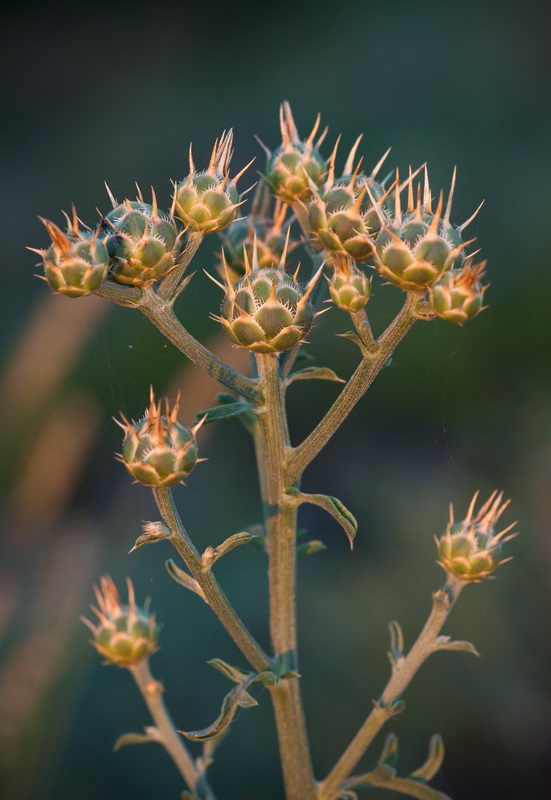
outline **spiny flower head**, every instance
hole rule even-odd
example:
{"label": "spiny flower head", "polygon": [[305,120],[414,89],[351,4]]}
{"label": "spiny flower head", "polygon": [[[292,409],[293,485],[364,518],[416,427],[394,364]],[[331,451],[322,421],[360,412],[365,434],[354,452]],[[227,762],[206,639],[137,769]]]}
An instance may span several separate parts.
{"label": "spiny flower head", "polygon": [[[450,222],[450,217],[455,181],[455,170],[446,207],[443,213],[443,197],[441,193],[437,205],[433,210],[428,174],[425,168],[424,190],[421,195],[421,186],[417,186],[417,196],[414,200],[412,174],[404,185],[400,185],[398,176],[395,185],[393,218],[389,218],[385,211],[374,198],[374,204],[380,215],[381,230],[375,240],[371,236],[366,237],[374,247],[375,265],[380,274],[390,282],[405,290],[418,291],[428,288],[448,270],[461,268],[465,258],[464,249],[475,240],[462,242],[462,232],[472,221],[478,212],[460,226],[454,227]],[[407,211],[403,214],[400,193],[406,184],[408,188]]]}
{"label": "spiny flower head", "polygon": [[71,219],[66,215],[68,226],[67,233],[63,233],[53,222],[41,218],[52,241],[51,246],[46,250],[29,249],[39,254],[43,260],[45,278],[53,290],[70,297],[78,297],[90,294],[100,288],[106,279],[109,265],[108,253],[103,243],[98,239],[99,231],[92,235],[89,230],[81,232],[75,206]]}
{"label": "spiny flower head", "polygon": [[[293,218],[288,217],[289,208],[281,199],[276,198],[273,210],[270,209],[272,197],[265,183],[259,183],[252,202],[251,211],[247,218],[236,221],[225,234],[221,235],[226,262],[231,280],[238,281],[246,273],[245,252],[250,264],[253,260],[253,252],[256,244],[257,257],[259,269],[278,265],[285,248],[286,235]],[[298,243],[289,241],[288,252],[295,248]]]}
{"label": "spiny flower head", "polygon": [[175,185],[173,209],[189,231],[204,234],[225,230],[237,219],[238,209],[242,202],[236,186],[238,180],[250,165],[249,163],[236,177],[229,178],[229,167],[233,152],[233,132],[231,129],[215,141],[207,170],[196,172],[190,144],[189,159],[190,172],[185,180]]}
{"label": "spiny flower head", "polygon": [[314,316],[314,310],[308,299],[321,270],[314,277],[304,291],[297,282],[297,274],[291,278],[284,270],[287,248],[284,250],[278,267],[259,268],[256,247],[253,252],[252,268],[245,250],[246,274],[237,284],[233,284],[223,261],[226,272],[226,287],[214,280],[226,293],[220,316],[214,318],[220,321],[229,337],[234,343],[255,353],[272,354],[289,349],[301,342],[310,329]]}
{"label": "spiny flower head", "polygon": [[116,421],[125,432],[122,453],[118,458],[137,481],[146,485],[160,487],[172,486],[182,482],[192,470],[198,461],[198,453],[195,435],[202,422],[190,429],[177,421],[177,415],[179,408],[179,395],[172,411],[165,399],[165,415],[161,410],[161,401],[156,403],[151,389],[150,406],[144,418],[136,423],[131,423],[121,414],[122,422]]}
{"label": "spiny flower head", "polygon": [[127,578],[128,596],[128,604],[123,605],[115,585],[110,576],[103,576],[100,581],[100,588],[93,586],[98,606],[91,606],[92,610],[99,620],[95,623],[82,616],[81,620],[91,629],[93,636],[92,643],[107,662],[122,667],[131,667],[149,658],[157,649],[159,629],[155,621],[155,615],[148,611],[149,599],[143,609],[136,606],[134,588],[131,580]]}
{"label": "spiny flower head", "polygon": [[495,490],[475,515],[475,507],[478,496],[478,491],[473,497],[466,518],[458,523],[454,521],[453,506],[450,506],[450,519],[445,534],[439,539],[435,537],[438,550],[438,562],[448,574],[467,582],[479,582],[492,574],[500,564],[506,563],[511,558],[501,559],[502,544],[513,538],[516,534],[505,536],[514,526],[516,522],[496,534],[495,527],[500,517],[508,506],[510,501],[503,502],[503,494]]}
{"label": "spiny flower head", "polygon": [[340,309],[353,313],[358,311],[366,305],[372,293],[371,282],[363,272],[359,270],[351,259],[340,256],[335,262],[333,275],[328,279],[331,300]]}
{"label": "spiny flower head", "polygon": [[319,188],[311,182],[312,197],[308,206],[308,215],[310,227],[314,236],[330,253],[345,254],[360,262],[366,262],[371,258],[373,251],[371,243],[366,239],[366,234],[374,236],[380,229],[380,214],[372,202],[373,196],[383,208],[389,194],[375,178],[390,151],[388,150],[368,177],[360,172],[361,159],[354,169],[353,163],[362,135],[356,141],[348,157],[341,178],[335,179],[335,161],[339,139],[328,162],[329,168],[326,180]]}
{"label": "spiny flower head", "polygon": [[289,103],[285,101],[280,107],[280,126],[282,143],[273,153],[260,142],[267,155],[265,180],[274,195],[291,205],[297,201],[306,201],[311,195],[311,181],[318,187],[323,181],[326,170],[326,164],[318,149],[326,135],[327,128],[315,142],[320,122],[319,113],[309,137],[303,141],[298,134]]}
{"label": "spiny flower head", "polygon": [[126,200],[119,205],[108,189],[113,208],[103,219],[101,225],[104,237],[104,242],[110,257],[110,275],[115,282],[128,285],[145,286],[159,279],[173,269],[177,262],[181,235],[178,231],[173,218],[159,212],[155,194],[152,189],[152,204],[145,203],[140,191],[135,201]]}
{"label": "spiny flower head", "polygon": [[474,317],[484,308],[483,303],[484,293],[488,286],[482,284],[485,274],[486,261],[474,265],[470,259],[465,262],[461,270],[452,269],[444,273],[440,279],[429,288],[431,306],[438,316],[451,322],[461,325]]}

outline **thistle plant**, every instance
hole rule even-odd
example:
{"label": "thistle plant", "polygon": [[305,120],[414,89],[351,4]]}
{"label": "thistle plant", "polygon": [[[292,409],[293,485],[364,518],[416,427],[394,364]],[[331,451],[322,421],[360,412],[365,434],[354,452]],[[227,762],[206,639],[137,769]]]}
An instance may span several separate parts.
{"label": "thistle plant", "polygon": [[[497,491],[478,507],[477,492],[464,518],[456,523],[453,511],[443,533],[436,535],[436,559],[446,573],[443,586],[434,592],[427,622],[408,650],[398,622],[390,622],[390,676],[350,743],[324,778],[315,777],[302,703],[296,616],[296,559],[324,548],[320,541],[297,544],[297,517],[302,504],[316,504],[337,519],[352,545],[359,526],[354,515],[335,497],[301,491],[302,474],[336,432],[416,322],[443,319],[461,326],[483,310],[485,262],[476,263],[464,231],[475,215],[460,225],[451,222],[455,175],[448,195],[433,196],[426,167],[410,171],[405,181],[394,171],[381,181],[377,175],[388,152],[368,175],[356,159],[360,136],[336,178],[339,139],[327,159],[320,151],[327,131],[318,137],[319,116],[308,138],[301,140],[288,103],[280,107],[281,144],[272,151],[266,146],[267,163],[248,215],[235,185],[246,169],[230,178],[233,134],[225,131],[216,142],[206,171],[197,172],[190,152],[189,175],[175,185],[169,210],[159,211],[156,198],[116,201],[95,228],[82,224],[74,210],[65,233],[52,222],[44,221],[52,245],[41,251],[46,279],[53,290],[73,298],[94,293],[129,309],[141,311],[186,358],[218,380],[225,390],[216,407],[198,411],[192,429],[178,422],[179,402],[156,401],[153,389],[146,414],[139,421],[117,420],[124,433],[119,459],[136,482],[152,489],[161,519],[146,523],[131,552],[164,539],[174,547],[182,563],[167,561],[168,574],[181,586],[200,597],[212,610],[243,656],[236,666],[215,658],[210,663],[234,684],[221,703],[220,716],[201,730],[189,730],[185,719],[172,720],[162,698],[162,685],[152,674],[148,661],[158,648],[159,628],[147,607],[137,607],[131,582],[128,602],[123,604],[111,579],[104,577],[96,593],[95,622],[87,621],[96,648],[106,661],[132,673],[154,722],[141,733],[122,734],[117,746],[152,741],[164,746],[185,782],[184,799],[207,800],[224,797],[223,783],[212,766],[229,725],[237,728],[236,711],[256,706],[255,687],[267,687],[275,715],[286,800],[355,800],[363,788],[380,787],[423,800],[445,800],[446,796],[429,785],[445,756],[440,736],[432,737],[426,762],[408,776],[397,774],[397,737],[391,733],[369,772],[352,774],[387,721],[404,711],[404,691],[428,657],[440,650],[477,651],[472,643],[450,639],[442,630],[465,585],[493,578],[514,524],[497,531],[498,523],[508,504]],[[200,462],[201,426],[233,417],[239,418],[254,442],[264,514],[263,526],[235,533],[200,553],[189,536],[172,498],[171,487],[182,482]],[[250,374],[233,369],[192,336],[174,308],[192,276],[187,270],[206,236],[220,235],[221,251],[209,274],[221,291],[220,307],[211,313],[235,346],[250,351]],[[255,541],[268,557],[269,635],[261,645],[237,614],[215,576],[215,564],[231,550]],[[358,349],[358,366],[346,382],[325,366],[300,368],[296,358],[317,330],[317,318],[330,308],[354,329],[343,333]],[[299,443],[290,442],[284,393],[293,381],[318,379],[345,384],[317,426]],[[404,297],[401,309],[384,331],[373,333],[367,313],[382,281],[389,283]],[[303,266],[289,263],[302,242]]]}

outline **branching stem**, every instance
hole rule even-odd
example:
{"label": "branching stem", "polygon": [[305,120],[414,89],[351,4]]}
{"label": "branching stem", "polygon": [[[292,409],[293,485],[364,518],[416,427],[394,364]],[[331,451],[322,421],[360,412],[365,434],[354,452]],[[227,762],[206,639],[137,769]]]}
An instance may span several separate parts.
{"label": "branching stem", "polygon": [[180,519],[174,504],[170,488],[154,488],[153,493],[160,512],[171,533],[170,540],[181,556],[195,579],[203,591],[206,601],[219,619],[235,643],[256,671],[261,671],[267,669],[271,661],[239,618],[218,583],[211,570],[205,568],[198,552],[189,537]]}
{"label": "branching stem", "polygon": [[434,593],[432,610],[421,632],[407,655],[394,665],[392,675],[378,701],[356,735],[320,787],[320,800],[332,800],[336,798],[344,781],[352,771],[384,724],[393,714],[392,706],[400,697],[426,659],[434,652],[439,649],[437,639],[440,632],[464,585],[459,579],[451,579],[449,575],[447,586]]}
{"label": "branching stem", "polygon": [[[177,731],[164,703],[162,696],[163,692],[162,684],[153,677],[147,660],[138,663],[128,668],[133,676],[154,721],[155,727],[152,737],[162,745],[171,757],[191,792],[195,792],[199,780],[201,776],[195,762]],[[208,789],[209,797],[214,800],[213,790]],[[206,788],[205,779],[203,775],[202,784]]]}
{"label": "branching stem", "polygon": [[377,348],[371,352],[366,352],[363,359],[334,403],[314,430],[294,451],[289,459],[288,476],[289,486],[300,478],[304,470],[330,439],[364,394],[395,349],[419,317],[416,307],[421,295],[410,291],[400,312],[376,342]]}

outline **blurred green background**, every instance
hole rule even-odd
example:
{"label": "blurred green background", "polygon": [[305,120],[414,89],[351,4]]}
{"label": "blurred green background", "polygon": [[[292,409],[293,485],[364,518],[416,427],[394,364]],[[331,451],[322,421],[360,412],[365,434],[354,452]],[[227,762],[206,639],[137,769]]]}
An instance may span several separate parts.
{"label": "blurred green background", "polygon": [[[127,555],[143,520],[157,518],[147,489],[133,485],[112,456],[121,443],[111,416],[121,410],[136,418],[143,410],[151,381],[157,392],[183,390],[184,421],[211,404],[218,387],[188,366],[139,314],[91,297],[74,301],[55,296],[33,276],[36,257],[23,248],[47,244],[37,213],[56,222],[74,200],[83,220],[97,220],[95,208],[108,209],[104,179],[119,199],[153,184],[162,204],[169,205],[170,180],[185,176],[188,142],[203,165],[217,134],[233,125],[236,139],[235,169],[261,153],[253,134],[272,147],[278,143],[277,114],[280,101],[290,100],[301,132],[308,132],[318,110],[330,128],[327,151],[340,131],[348,147],[361,131],[367,167],[392,145],[389,163],[402,169],[428,161],[433,189],[447,188],[455,163],[459,173],[454,220],[461,223],[483,199],[487,201],[471,229],[489,262],[489,309],[463,329],[440,321],[416,326],[366,397],[305,474],[305,490],[335,494],[356,514],[361,526],[353,554],[333,521],[317,509],[304,510],[302,522],[330,550],[300,563],[301,670],[316,773],[323,777],[358,727],[387,678],[387,621],[397,618],[410,643],[426,617],[432,592],[442,581],[431,538],[444,528],[451,499],[460,514],[476,489],[502,488],[514,500],[505,522],[518,518],[521,536],[508,547],[515,561],[499,570],[497,580],[467,589],[445,632],[474,641],[483,658],[440,653],[425,667],[406,695],[407,711],[391,727],[400,737],[403,774],[422,763],[430,734],[441,731],[448,751],[437,785],[456,800],[507,800],[551,794],[551,701],[549,691],[551,391],[549,366],[550,72],[547,4],[532,2],[321,2],[277,5],[129,3],[13,10],[4,21],[1,172],[3,313],[0,318],[4,367],[0,391],[2,502],[5,517],[0,574],[0,766],[2,794],[11,800],[178,798],[180,782],[167,756],[154,746],[110,752],[117,735],[150,722],[127,672],[101,666],[77,617],[86,611],[92,584],[107,569],[119,583],[130,573],[142,598],[149,594],[163,626],[162,650],[152,659],[179,728],[198,728],[212,722],[228,683],[204,662],[216,656],[241,665],[240,656],[204,605],[168,579],[163,561],[172,554],[164,543]],[[200,551],[261,518],[250,442],[237,421],[204,430],[201,453],[209,458],[175,494],[185,522]],[[282,795],[269,697],[261,695],[260,707],[238,717],[212,771],[211,781],[220,798],[279,800]],[[222,584],[261,641],[267,645],[264,555],[245,548],[228,557],[217,569]],[[178,310],[190,329],[227,358],[237,358],[207,314],[218,309],[219,293],[200,270],[211,267],[216,243],[207,241],[196,260],[199,270]],[[348,328],[345,316],[333,311],[321,318],[309,349],[318,362],[350,375],[357,355],[352,344],[333,335]],[[289,391],[289,413],[294,441],[305,436],[338,391],[334,385],[303,383]],[[379,331],[400,301],[400,291],[383,286],[370,302],[370,316]],[[363,762],[367,770],[375,762],[381,740]]]}

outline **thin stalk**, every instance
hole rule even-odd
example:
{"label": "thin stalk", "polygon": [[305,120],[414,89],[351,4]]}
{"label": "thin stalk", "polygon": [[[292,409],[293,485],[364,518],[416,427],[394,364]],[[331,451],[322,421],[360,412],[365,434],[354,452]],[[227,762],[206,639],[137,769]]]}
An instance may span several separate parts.
{"label": "thin stalk", "polygon": [[350,315],[357,332],[364,346],[368,351],[372,352],[377,349],[377,343],[373,335],[369,321],[364,307],[356,312],[351,312]]}
{"label": "thin stalk", "polygon": [[178,290],[181,279],[203,240],[205,234],[198,232],[189,232],[185,248],[181,255],[178,263],[174,269],[162,280],[157,291],[158,295],[163,299],[173,302],[179,293]]}
{"label": "thin stalk", "polygon": [[211,570],[204,565],[199,554],[188,535],[182,523],[174,504],[170,489],[164,488],[153,488],[153,493],[160,512],[171,533],[169,539],[181,556],[195,579],[204,593],[205,599],[240,650],[255,670],[259,672],[270,667],[270,660],[240,619],[219,585]]}
{"label": "thin stalk", "polygon": [[[195,792],[201,775],[193,758],[179,735],[167,710],[162,697],[163,689],[162,684],[154,678],[150,670],[148,661],[146,660],[127,668],[133,676],[154,721],[155,729],[154,737],[166,750],[171,757],[191,792]],[[208,792],[210,798],[215,799],[212,791],[207,787],[204,775],[201,781],[202,785]]]}
{"label": "thin stalk", "polygon": [[402,309],[378,340],[376,349],[372,352],[366,352],[363,359],[334,403],[314,430],[293,452],[289,459],[288,476],[289,486],[300,478],[304,470],[330,439],[367,390],[392,353],[419,317],[416,308],[420,295],[412,292],[407,295]]}
{"label": "thin stalk", "polygon": [[392,704],[398,700],[424,662],[431,654],[439,649],[437,639],[441,630],[458,598],[464,584],[457,579],[450,579],[444,588],[434,593],[432,610],[420,634],[407,655],[394,664],[392,675],[379,700],[339,760],[326,778],[320,785],[320,800],[332,800],[337,796],[344,781],[352,771],[386,721],[393,715]]}
{"label": "thin stalk", "polygon": [[224,385],[237,393],[251,400],[259,400],[261,396],[257,383],[233,369],[217,358],[188,332],[173,313],[170,303],[164,300],[151,290],[146,290],[140,308],[146,317],[157,327],[159,331],[196,365],[204,370]]}
{"label": "thin stalk", "polygon": [[[290,449],[284,402],[283,382],[279,379],[277,355],[258,356],[259,370],[263,384],[265,404],[258,418],[257,444],[256,449],[267,533],[269,564],[270,629],[275,656],[284,669],[296,671],[298,667],[296,616],[296,508],[284,500],[284,492],[287,487],[286,472],[287,455]],[[317,793],[312,768],[298,677],[289,677],[270,689],[273,703],[287,800],[315,800]]]}

